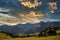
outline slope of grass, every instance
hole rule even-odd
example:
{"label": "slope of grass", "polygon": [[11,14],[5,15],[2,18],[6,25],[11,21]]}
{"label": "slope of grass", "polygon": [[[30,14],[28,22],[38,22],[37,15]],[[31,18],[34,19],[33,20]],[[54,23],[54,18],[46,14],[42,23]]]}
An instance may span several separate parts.
{"label": "slope of grass", "polygon": [[32,37],[20,38],[15,38],[3,39],[1,40],[60,40],[60,35],[56,35],[58,36],[54,36],[42,37]]}
{"label": "slope of grass", "polygon": [[0,33],[0,40],[5,39],[7,39],[12,38],[10,36],[4,33]]}

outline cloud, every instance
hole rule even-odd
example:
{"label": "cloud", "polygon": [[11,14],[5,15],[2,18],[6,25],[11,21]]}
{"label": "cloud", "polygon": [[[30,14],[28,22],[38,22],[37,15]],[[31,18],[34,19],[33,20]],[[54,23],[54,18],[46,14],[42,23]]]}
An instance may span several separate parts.
{"label": "cloud", "polygon": [[[10,15],[10,13],[9,14],[0,13],[0,25],[3,25],[3,24],[10,25],[10,26],[17,25],[17,24],[26,24],[26,23],[30,23],[33,24],[33,23],[37,23],[41,21],[45,21],[46,23],[47,21],[60,21],[55,19],[49,19],[50,18],[50,14],[49,13],[48,14],[44,14],[42,12],[39,11],[34,11],[35,10],[35,7],[39,6],[40,5],[42,4],[42,2],[38,2],[38,0],[19,0],[22,5],[26,7],[33,8],[34,10],[30,10],[29,13],[27,11],[26,14],[24,12],[26,9],[21,9],[21,10],[25,10],[22,13],[20,12],[20,13],[16,13],[16,14],[11,13],[12,15]],[[57,2],[50,2],[48,4],[49,5],[49,9],[50,9],[51,13],[54,13],[56,9],[57,10]],[[4,8],[0,8],[0,10],[1,12],[10,12],[11,9],[4,9]],[[29,10],[28,8],[27,10]],[[45,15],[46,17],[44,17]],[[45,20],[44,18],[46,18]],[[20,11],[20,10],[19,10]]]}
{"label": "cloud", "polygon": [[18,15],[21,17],[21,20],[23,24],[28,23],[37,23],[41,21],[40,19],[43,18],[44,14],[36,12],[37,11],[31,11],[27,14],[22,14],[24,13]]}
{"label": "cloud", "polygon": [[35,11],[31,11],[27,14],[21,13],[22,14],[18,13],[20,14],[16,14],[16,17],[15,15],[5,14],[4,13],[0,13],[0,24],[5,25],[3,24],[12,26],[14,25],[21,24],[31,23],[31,24],[40,22],[41,20],[39,19],[43,18],[44,14],[43,14],[40,12]]}
{"label": "cloud", "polygon": [[6,14],[0,13],[0,22],[1,24],[12,25],[10,26],[18,24],[19,22],[19,20],[14,16],[13,16]]}
{"label": "cloud", "polygon": [[0,24],[1,27],[3,24]]}
{"label": "cloud", "polygon": [[38,2],[38,0],[19,0],[21,4],[25,6],[25,7],[34,8],[42,4],[42,2]]}
{"label": "cloud", "polygon": [[[26,13],[21,13],[13,14],[11,13],[10,15],[10,9],[2,9],[1,7],[0,11],[3,13],[0,13],[0,24],[2,25],[6,24],[4,25],[10,25],[11,26],[15,25],[20,24],[33,23],[31,24],[40,22],[40,19],[43,18],[44,14],[40,13],[42,12],[33,11],[29,11],[31,12],[24,14]],[[9,13],[4,13],[4,12],[8,12]],[[12,14],[12,15],[11,16],[11,14]]]}
{"label": "cloud", "polygon": [[11,9],[1,8],[0,6],[0,12],[10,12]]}
{"label": "cloud", "polygon": [[50,11],[51,9],[51,13],[54,13],[55,10],[57,10],[57,2],[49,2],[48,4],[49,6]]}
{"label": "cloud", "polygon": [[52,19],[48,18],[49,19],[45,18],[47,19],[43,19],[40,21],[47,22],[53,22],[60,21],[60,20],[56,19]]}

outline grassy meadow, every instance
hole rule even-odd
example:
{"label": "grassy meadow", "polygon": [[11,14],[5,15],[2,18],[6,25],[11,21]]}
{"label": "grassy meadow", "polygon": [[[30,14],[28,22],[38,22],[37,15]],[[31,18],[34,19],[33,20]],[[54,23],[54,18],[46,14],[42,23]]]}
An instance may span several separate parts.
{"label": "grassy meadow", "polygon": [[19,38],[9,38],[11,37],[5,38],[7,37],[3,38],[0,37],[0,40],[60,40],[60,35],[56,35],[58,36],[53,36],[41,37],[31,37]]}

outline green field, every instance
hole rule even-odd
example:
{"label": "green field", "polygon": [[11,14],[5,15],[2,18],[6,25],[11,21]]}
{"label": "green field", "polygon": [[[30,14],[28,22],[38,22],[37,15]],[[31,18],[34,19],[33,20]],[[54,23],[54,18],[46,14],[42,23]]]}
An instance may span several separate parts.
{"label": "green field", "polygon": [[4,33],[0,33],[0,40],[60,40],[60,35],[53,36],[41,37],[31,37],[19,38],[13,38],[10,36]]}
{"label": "green field", "polygon": [[54,36],[42,37],[32,37],[20,38],[7,38],[9,39],[5,38],[7,39],[3,38],[5,39],[0,39],[1,40],[60,40],[60,35],[56,35],[58,36]]}

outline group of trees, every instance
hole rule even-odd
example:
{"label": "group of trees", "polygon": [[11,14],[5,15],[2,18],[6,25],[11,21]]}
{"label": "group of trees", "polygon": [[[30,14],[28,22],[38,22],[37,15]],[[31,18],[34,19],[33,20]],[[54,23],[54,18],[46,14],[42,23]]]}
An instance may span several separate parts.
{"label": "group of trees", "polygon": [[57,27],[49,26],[49,27],[45,29],[46,30],[39,32],[41,33],[37,36],[47,36],[58,35],[60,34],[60,27],[58,25]]}
{"label": "group of trees", "polygon": [[[38,33],[30,35],[28,33],[27,37],[34,36],[39,37],[50,36],[56,35],[60,35],[60,27],[59,26],[53,27],[55,26],[49,26],[49,27],[42,31]],[[36,36],[36,34],[37,34],[37,35]]]}

